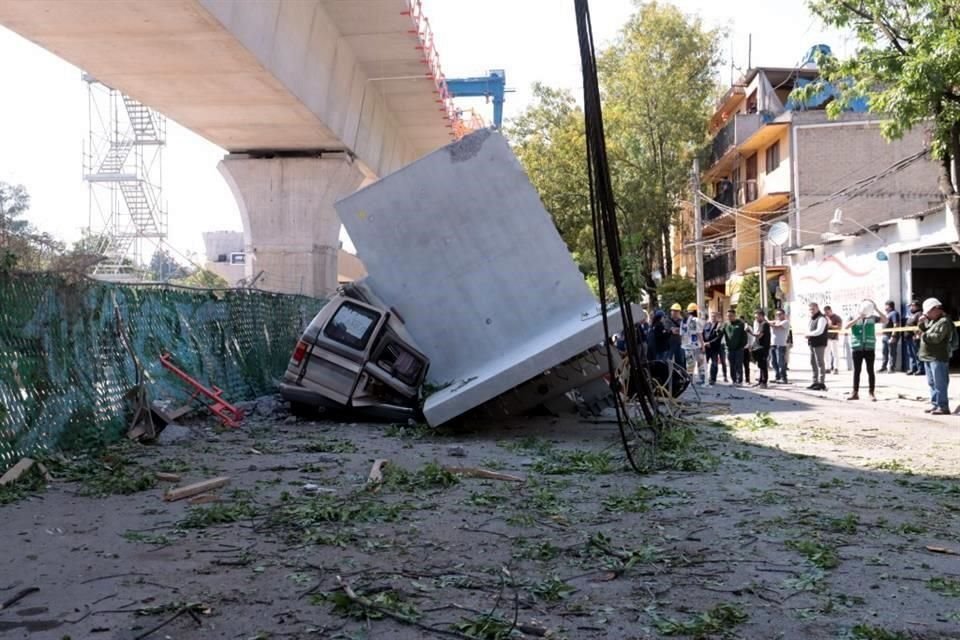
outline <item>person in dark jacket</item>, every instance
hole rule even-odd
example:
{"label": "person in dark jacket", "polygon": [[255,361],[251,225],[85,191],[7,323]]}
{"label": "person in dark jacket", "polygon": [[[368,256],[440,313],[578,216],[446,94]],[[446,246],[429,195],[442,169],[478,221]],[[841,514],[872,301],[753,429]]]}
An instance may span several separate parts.
{"label": "person in dark jacket", "polygon": [[[920,333],[911,334],[909,332],[905,334],[904,340],[906,348],[906,375],[925,375],[925,370],[923,362],[919,360],[918,356],[920,343]],[[909,312],[905,318],[905,326],[915,332],[918,330],[920,319],[922,315],[921,304],[919,300],[913,300],[909,307]]]}
{"label": "person in dark jacket", "polygon": [[810,348],[813,382],[807,389],[827,391],[825,383],[825,354],[828,342],[828,332],[829,324],[827,319],[821,311],[817,303],[809,303],[810,321],[807,337],[808,344]]}
{"label": "person in dark jacket", "polygon": [[743,386],[743,358],[744,350],[747,344],[747,335],[744,323],[736,315],[735,311],[731,310],[727,312],[727,321],[723,329],[723,338],[728,354],[731,378],[734,386]]}
{"label": "person in dark jacket", "polygon": [[[897,369],[897,353],[899,349],[899,334],[894,332],[884,332],[882,339],[882,363],[879,372],[887,372],[894,373]],[[900,327],[900,314],[896,309],[896,305],[894,301],[887,301],[885,305],[885,321],[886,329],[894,329]]]}
{"label": "person in dark jacket", "polygon": [[659,309],[655,311],[649,334],[653,347],[651,352],[656,360],[667,362],[673,357],[670,351],[670,332],[664,322],[665,318],[664,312]]}
{"label": "person in dark jacket", "polygon": [[756,309],[753,327],[747,327],[747,331],[754,339],[751,354],[758,369],[758,380],[753,386],[765,389],[768,385],[768,365],[772,331],[763,309]]}
{"label": "person in dark jacket", "polygon": [[[719,312],[713,312],[709,320],[704,326],[703,331],[705,351],[706,358],[709,363],[709,379],[708,386],[716,385],[717,380],[718,366],[722,357],[723,349],[723,326]],[[726,371],[724,365],[724,378],[726,381]]]}

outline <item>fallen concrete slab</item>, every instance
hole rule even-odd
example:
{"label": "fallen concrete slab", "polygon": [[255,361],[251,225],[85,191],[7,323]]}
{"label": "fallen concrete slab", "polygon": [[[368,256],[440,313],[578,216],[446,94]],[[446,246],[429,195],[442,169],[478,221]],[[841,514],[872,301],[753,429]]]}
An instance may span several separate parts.
{"label": "fallen concrete slab", "polygon": [[[439,150],[338,202],[335,207],[369,273],[366,285],[399,313],[419,348],[430,358],[429,382],[443,388],[426,399],[424,414],[430,424],[444,423],[604,341],[598,305],[536,192],[502,134],[484,129]],[[612,314],[613,331],[619,330],[619,316]]]}

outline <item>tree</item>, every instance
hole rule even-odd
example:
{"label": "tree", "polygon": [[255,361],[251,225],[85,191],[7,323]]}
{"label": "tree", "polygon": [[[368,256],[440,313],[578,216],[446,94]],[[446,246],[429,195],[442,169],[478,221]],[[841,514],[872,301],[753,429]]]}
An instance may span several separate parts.
{"label": "tree", "polygon": [[829,82],[838,89],[839,97],[828,106],[828,113],[835,117],[854,99],[867,97],[870,111],[887,117],[881,129],[888,139],[898,139],[913,127],[931,122],[932,128],[932,152],[941,164],[940,190],[946,198],[960,194],[960,5],[954,0],[808,0],[811,10],[829,26],[853,30],[861,44],[855,55],[845,60],[824,56],[819,59],[823,82]]}
{"label": "tree", "polygon": [[49,265],[51,259],[64,250],[62,245],[53,239],[49,234],[38,232],[23,217],[29,209],[31,197],[24,186],[0,182],[0,271],[9,271],[15,268],[31,270],[39,270]]}
{"label": "tree", "polygon": [[[606,135],[616,199],[621,218],[624,277],[631,297],[639,300],[643,289],[656,298],[656,284],[651,274],[656,270],[672,273],[669,230],[687,193],[693,155],[705,144],[709,111],[716,92],[712,73],[719,60],[719,32],[705,29],[699,19],[688,17],[671,5],[637,2],[637,11],[621,32],[615,44],[601,56],[600,67]],[[596,273],[591,215],[589,207],[583,113],[570,93],[534,84],[535,103],[506,129],[517,155],[589,282]]]}
{"label": "tree", "polygon": [[679,276],[667,276],[660,284],[657,291],[661,308],[667,309],[674,304],[680,304],[685,310],[689,303],[696,301],[696,286],[693,280]]}
{"label": "tree", "polygon": [[738,316],[751,319],[756,311],[761,306],[760,302],[761,298],[760,293],[760,282],[758,274],[750,274],[743,277],[740,287],[740,291],[737,305],[737,309]]}
{"label": "tree", "polygon": [[151,257],[149,268],[153,278],[159,281],[164,282],[175,279],[188,277],[188,272],[182,265],[178,263],[168,251],[158,248]]}
{"label": "tree", "polygon": [[636,1],[637,10],[622,30],[615,44],[603,54],[600,63],[601,80],[605,95],[604,112],[608,131],[607,142],[613,165],[618,205],[623,211],[626,249],[643,265],[648,289],[656,288],[650,273],[658,269],[667,275],[673,272],[670,242],[670,225],[677,221],[681,203],[688,195],[691,166],[694,156],[706,143],[709,117],[716,91],[714,72],[720,61],[720,31],[706,29],[699,18],[685,15],[673,5]]}
{"label": "tree", "polygon": [[229,288],[228,282],[223,278],[217,274],[206,269],[198,268],[192,273],[179,279],[170,281],[173,284],[194,288],[211,289],[224,289]]}

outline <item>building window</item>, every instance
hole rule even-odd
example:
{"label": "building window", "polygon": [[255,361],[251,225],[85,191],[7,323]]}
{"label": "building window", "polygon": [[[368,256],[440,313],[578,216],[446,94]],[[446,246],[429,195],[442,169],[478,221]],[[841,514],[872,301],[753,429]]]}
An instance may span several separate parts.
{"label": "building window", "polygon": [[245,264],[245,253],[236,252],[230,254],[230,263],[235,265],[240,264]]}
{"label": "building window", "polygon": [[780,161],[780,148],[779,141],[777,141],[766,150],[766,173],[771,173],[779,167]]}

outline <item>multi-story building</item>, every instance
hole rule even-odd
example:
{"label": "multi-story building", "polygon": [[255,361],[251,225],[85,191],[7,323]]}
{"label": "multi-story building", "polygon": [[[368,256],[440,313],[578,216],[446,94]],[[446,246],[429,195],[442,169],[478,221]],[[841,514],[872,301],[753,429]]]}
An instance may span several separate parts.
{"label": "multi-story building", "polygon": [[[711,120],[712,144],[700,178],[702,191],[709,197],[701,207],[706,297],[713,311],[736,307],[741,279],[765,264],[768,306],[783,306],[798,320],[805,316],[806,302],[829,303],[846,316],[866,298],[907,302],[912,295],[940,295],[960,306],[960,286],[948,292],[942,285],[943,268],[960,268],[956,216],[946,206],[938,188],[939,169],[927,152],[927,133],[918,129],[891,143],[881,135],[882,119],[866,112],[866,102],[855,104],[837,119],[828,118],[824,107],[835,97],[830,88],[801,101],[793,90],[818,78],[812,55],[823,46],[814,48],[801,68],[754,68],[724,94]],[[771,243],[771,229],[781,232]],[[690,234],[683,239],[690,252]]]}

